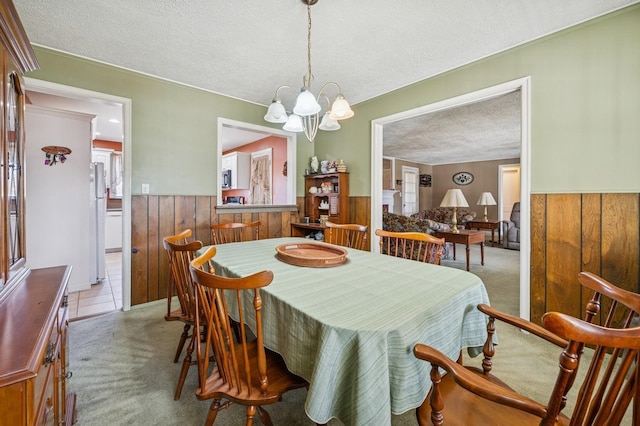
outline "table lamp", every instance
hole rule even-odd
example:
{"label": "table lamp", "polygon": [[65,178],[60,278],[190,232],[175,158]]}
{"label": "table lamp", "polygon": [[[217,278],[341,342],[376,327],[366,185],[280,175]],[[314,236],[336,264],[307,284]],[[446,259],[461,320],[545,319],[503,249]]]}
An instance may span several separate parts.
{"label": "table lamp", "polygon": [[483,192],[478,200],[477,205],[481,205],[484,206],[484,221],[486,222],[488,221],[487,210],[487,206],[490,205],[496,205],[496,201],[495,200],[490,192]]}
{"label": "table lamp", "polygon": [[459,230],[457,228],[457,207],[469,207],[469,206],[461,190],[462,189],[450,189],[446,192],[445,196],[440,205],[440,207],[453,207],[452,224],[452,233],[459,233]]}

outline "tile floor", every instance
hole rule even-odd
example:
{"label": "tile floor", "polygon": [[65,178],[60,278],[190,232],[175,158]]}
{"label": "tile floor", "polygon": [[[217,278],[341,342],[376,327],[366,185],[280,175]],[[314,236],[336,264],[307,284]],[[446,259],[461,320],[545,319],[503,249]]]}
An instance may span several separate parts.
{"label": "tile floor", "polygon": [[92,285],[90,289],[69,293],[69,314],[70,320],[93,316],[122,308],[122,278],[121,252],[115,252],[113,253],[107,253],[105,257],[106,265],[106,279],[97,284]]}

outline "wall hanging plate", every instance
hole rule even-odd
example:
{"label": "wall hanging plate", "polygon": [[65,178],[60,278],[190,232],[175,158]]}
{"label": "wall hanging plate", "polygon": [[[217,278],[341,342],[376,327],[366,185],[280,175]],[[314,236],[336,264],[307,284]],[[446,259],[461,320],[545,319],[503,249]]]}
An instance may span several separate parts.
{"label": "wall hanging plate", "polygon": [[467,185],[474,181],[474,177],[471,173],[467,172],[459,172],[455,174],[454,174],[452,178],[454,182],[455,183],[459,185]]}

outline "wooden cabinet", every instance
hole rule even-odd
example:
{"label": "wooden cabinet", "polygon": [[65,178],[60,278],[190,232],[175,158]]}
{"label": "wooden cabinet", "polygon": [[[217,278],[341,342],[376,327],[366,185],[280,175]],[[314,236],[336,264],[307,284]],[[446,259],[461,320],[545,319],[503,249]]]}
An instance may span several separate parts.
{"label": "wooden cabinet", "polygon": [[0,424],[16,426],[47,425],[72,425],[75,421],[75,394],[67,392],[66,380],[69,375],[67,360],[68,345],[67,334],[68,323],[67,284],[71,268],[62,266],[32,270],[17,284],[5,296],[0,304],[0,324],[5,326],[0,334],[0,346],[3,352],[0,361]]}
{"label": "wooden cabinet", "polygon": [[[305,216],[309,217],[311,222],[315,222],[319,220],[321,215],[327,215],[329,220],[335,223],[348,223],[349,219],[349,173],[330,173],[309,175],[305,179]],[[312,192],[311,188],[316,188],[316,192]]]}
{"label": "wooden cabinet", "polygon": [[[67,329],[68,325],[67,286],[71,268],[65,266],[30,270],[26,267],[25,180],[24,149],[25,141],[24,122],[25,110],[24,73],[38,69],[37,60],[11,0],[0,0],[0,121],[0,184],[0,305],[0,425],[22,426],[43,425],[71,425],[75,420],[75,394],[67,394]],[[32,167],[41,167],[38,163]]]}
{"label": "wooden cabinet", "polygon": [[249,189],[250,177],[250,153],[240,152],[233,152],[222,156],[222,171],[229,170],[231,171],[231,183],[230,187],[222,189]]}

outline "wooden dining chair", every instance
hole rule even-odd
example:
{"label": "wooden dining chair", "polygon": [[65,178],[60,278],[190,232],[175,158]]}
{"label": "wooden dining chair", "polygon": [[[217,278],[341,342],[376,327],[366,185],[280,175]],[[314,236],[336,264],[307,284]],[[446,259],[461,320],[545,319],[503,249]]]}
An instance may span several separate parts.
{"label": "wooden dining chair", "polygon": [[[270,271],[262,271],[249,276],[238,278],[228,278],[216,275],[212,272],[210,261],[217,249],[212,245],[205,253],[191,261],[190,269],[196,290],[196,307],[203,312],[202,320],[206,322],[203,326],[207,330],[205,338],[196,342],[200,379],[200,386],[196,391],[196,397],[201,400],[213,399],[205,424],[212,426],[219,411],[234,403],[246,406],[246,425],[251,425],[257,410],[263,425],[272,425],[270,417],[262,406],[278,402],[286,391],[298,388],[308,387],[308,383],[300,377],[288,371],[281,356],[265,348],[263,341],[262,312],[266,309],[262,304],[260,289],[270,284],[274,274]],[[241,327],[241,340],[234,343],[229,313],[237,314],[236,318],[240,324],[254,324],[252,333],[248,332],[246,327]],[[212,357],[216,359],[215,365],[209,363]]]}
{"label": "wooden dining chair", "polygon": [[249,223],[235,222],[220,224],[215,224],[211,225],[212,237],[212,243],[213,245],[244,241],[255,240],[259,240],[259,235],[261,223],[260,221],[256,221]]}
{"label": "wooden dining chair", "polygon": [[[448,358],[436,349],[420,343],[414,347],[414,356],[431,363],[432,390],[417,411],[418,424],[423,425],[463,424],[468,425],[573,425],[577,426],[598,425],[620,425],[632,401],[632,424],[637,425],[640,420],[640,372],[638,365],[640,346],[640,328],[637,323],[640,306],[640,294],[626,291],[591,273],[581,272],[577,279],[586,288],[594,291],[593,298],[587,303],[584,321],[555,311],[543,315],[544,328],[521,318],[502,313],[486,305],[477,307],[488,316],[488,337],[483,350],[482,368],[466,367]],[[493,358],[496,349],[493,343],[496,319],[526,331],[559,347],[559,370],[546,405],[537,402],[511,389],[508,385],[492,374]],[[592,358],[576,396],[573,412],[568,416],[562,413],[575,380],[583,351],[593,352]],[[523,372],[522,381],[536,372]],[[600,312],[601,307],[608,307],[608,312]],[[448,373],[443,378],[440,368]]]}
{"label": "wooden dining chair", "polygon": [[376,229],[375,234],[380,237],[380,253],[397,257],[439,265],[443,252],[445,241],[443,238],[437,238],[429,234],[417,232],[395,232],[378,229]]}
{"label": "wooden dining chair", "polygon": [[[195,252],[203,247],[202,242],[198,241],[187,242],[192,233],[191,229],[187,229],[179,234],[165,237],[163,241],[164,250],[167,252],[172,283],[168,283],[167,290],[168,306],[165,321],[180,321],[184,323],[184,327],[180,337],[174,359],[174,364],[178,361],[188,338],[189,340],[174,397],[175,401],[180,398],[182,388],[184,384],[189,367],[193,364],[192,355],[194,348],[194,341],[199,334],[195,319],[195,296],[189,269],[189,262],[195,258]],[[172,311],[173,287],[181,308]]]}
{"label": "wooden dining chair", "polygon": [[342,246],[363,250],[368,250],[367,239],[367,226],[356,224],[339,224],[328,221],[324,223],[327,228],[325,235],[325,242]]}

